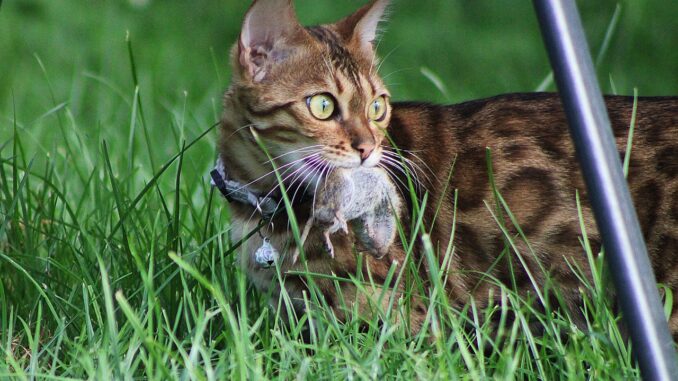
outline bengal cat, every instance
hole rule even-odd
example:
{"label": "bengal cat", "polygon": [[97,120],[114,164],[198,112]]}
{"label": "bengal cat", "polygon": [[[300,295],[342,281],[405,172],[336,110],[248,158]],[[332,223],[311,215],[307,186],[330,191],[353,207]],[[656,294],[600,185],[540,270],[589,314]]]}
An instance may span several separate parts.
{"label": "bengal cat", "polygon": [[[377,61],[373,43],[388,0],[375,0],[335,24],[301,27],[290,0],[255,0],[245,17],[241,33],[232,51],[233,79],[224,99],[219,148],[226,176],[258,196],[272,196],[281,202],[281,192],[270,162],[276,163],[299,225],[305,232],[302,259],[294,261],[295,246],[286,213],[279,214],[257,234],[246,241],[241,250],[241,262],[255,286],[278,297],[281,283],[276,280],[276,270],[255,260],[263,247],[275,248],[282,255],[276,260],[295,309],[304,311],[303,293],[307,286],[304,277],[289,273],[298,270],[346,277],[366,268],[357,269],[360,253],[353,246],[360,238],[354,228],[333,230],[330,243],[335,256],[329,256],[324,236],[328,228],[310,224],[316,193],[333,169],[380,168],[392,175],[391,181],[403,190],[404,172],[410,171],[418,186],[429,192],[423,220],[435,249],[445,252],[454,227],[453,257],[448,266],[447,294],[453,303],[461,306],[473,297],[480,306],[487,302],[493,283],[480,281],[482,272],[526,292],[532,287],[524,267],[513,264],[513,279],[507,258],[500,256],[506,245],[505,237],[492,214],[495,197],[489,180],[486,147],[491,148],[494,183],[517,220],[531,247],[516,238],[517,250],[525,255],[526,265],[540,285],[546,276],[537,265],[542,264],[559,287],[567,305],[577,312],[580,301],[580,280],[572,270],[575,266],[591,277],[580,239],[581,231],[574,193],[581,195],[583,220],[595,253],[601,247],[559,98],[553,94],[510,94],[448,106],[391,102],[390,93],[377,73]],[[678,213],[678,97],[639,98],[628,180],[658,280],[675,291],[678,286]],[[632,97],[610,96],[605,98],[621,155],[625,152],[633,105]],[[397,238],[383,256],[364,255],[372,278],[383,283],[392,264],[403,265],[406,255]],[[242,238],[262,221],[252,205],[231,203],[234,242]],[[333,282],[318,276],[315,283],[339,320],[345,317]],[[370,314],[370,291],[377,295],[380,287],[359,294],[350,283],[342,283],[343,298],[353,298],[361,313]],[[418,303],[409,322],[412,332],[418,331],[426,312],[425,303]],[[408,195],[393,212],[407,225],[413,203]],[[669,324],[675,335],[678,331],[678,317],[675,306]],[[515,238],[518,230],[508,221],[506,233]],[[392,145],[402,150],[402,162]]]}

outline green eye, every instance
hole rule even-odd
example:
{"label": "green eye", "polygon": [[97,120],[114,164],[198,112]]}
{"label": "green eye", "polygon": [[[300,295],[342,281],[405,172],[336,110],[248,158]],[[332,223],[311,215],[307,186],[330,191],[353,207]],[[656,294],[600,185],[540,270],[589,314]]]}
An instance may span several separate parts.
{"label": "green eye", "polygon": [[368,118],[373,121],[380,121],[384,119],[386,112],[386,100],[384,96],[380,96],[373,101],[369,107],[368,112]]}
{"label": "green eye", "polygon": [[310,111],[312,115],[316,118],[321,120],[325,120],[329,118],[334,114],[335,104],[334,100],[330,95],[324,94],[319,94],[307,98],[307,104]]}

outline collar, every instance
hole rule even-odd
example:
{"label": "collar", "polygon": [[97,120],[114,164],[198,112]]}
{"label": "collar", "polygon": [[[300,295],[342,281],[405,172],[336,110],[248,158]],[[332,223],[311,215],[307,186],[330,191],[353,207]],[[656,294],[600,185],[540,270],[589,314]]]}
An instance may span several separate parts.
{"label": "collar", "polygon": [[264,219],[271,219],[276,213],[279,202],[270,196],[263,196],[252,191],[244,185],[237,181],[228,178],[223,162],[220,157],[216,163],[215,168],[210,172],[211,180],[211,185],[216,187],[225,198],[230,202],[236,202],[242,204],[248,205],[256,209],[261,214]]}

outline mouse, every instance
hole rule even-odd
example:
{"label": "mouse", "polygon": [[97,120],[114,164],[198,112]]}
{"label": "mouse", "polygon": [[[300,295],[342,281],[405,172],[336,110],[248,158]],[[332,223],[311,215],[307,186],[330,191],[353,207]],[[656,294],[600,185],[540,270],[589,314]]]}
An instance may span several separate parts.
{"label": "mouse", "polygon": [[341,231],[348,234],[350,227],[357,239],[356,243],[359,249],[368,252],[378,258],[383,257],[387,253],[396,236],[399,216],[402,208],[402,202],[396,187],[385,170],[379,167],[336,168],[328,175],[319,189],[314,202],[311,216],[302,236],[302,241],[304,241],[311,226],[318,226],[323,232],[325,247],[330,257],[334,258],[335,253],[330,237],[334,233]]}

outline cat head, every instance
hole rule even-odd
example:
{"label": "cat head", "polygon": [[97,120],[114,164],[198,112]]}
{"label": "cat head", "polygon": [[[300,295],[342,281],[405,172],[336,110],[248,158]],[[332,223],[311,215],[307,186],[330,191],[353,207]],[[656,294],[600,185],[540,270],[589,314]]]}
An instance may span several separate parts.
{"label": "cat head", "polygon": [[280,156],[279,164],[291,164],[295,161],[307,165],[310,170],[324,166],[350,168],[375,166],[380,162],[385,130],[390,118],[389,92],[376,72],[377,62],[374,47],[378,26],[387,5],[387,0],[375,0],[351,15],[333,24],[305,28],[299,24],[291,0],[255,0],[245,16],[239,39],[233,48],[231,61],[233,72],[232,84],[225,96],[226,134],[257,134],[272,155]]}

